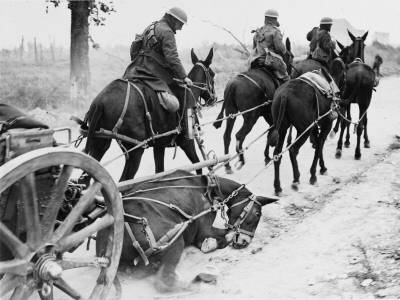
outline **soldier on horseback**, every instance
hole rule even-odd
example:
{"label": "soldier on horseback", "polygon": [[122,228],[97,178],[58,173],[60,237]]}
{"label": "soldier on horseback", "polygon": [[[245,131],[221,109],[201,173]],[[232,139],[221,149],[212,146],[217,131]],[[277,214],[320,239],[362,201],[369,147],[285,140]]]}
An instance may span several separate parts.
{"label": "soldier on horseback", "polygon": [[280,25],[277,19],[278,17],[278,13],[275,9],[270,9],[265,12],[265,19],[264,26],[255,30],[255,34],[253,40],[253,49],[249,61],[251,69],[265,67],[273,72],[273,75],[280,81],[285,82],[289,80],[290,78],[287,72],[287,67],[281,56],[286,53],[286,47],[282,40],[282,34],[279,28]]}
{"label": "soldier on horseback", "polygon": [[187,24],[187,14],[181,9],[177,7],[173,7],[167,11],[160,20],[152,23],[144,30],[142,34],[136,36],[136,40],[132,43],[130,52],[131,56],[131,62],[123,76],[124,79],[139,79],[155,91],[160,99],[160,103],[164,103],[163,107],[172,113],[179,108],[179,98],[183,104],[184,102],[181,98],[185,96],[185,89],[180,85],[180,81],[190,87],[194,84],[188,77],[179,57],[175,37],[177,30],[181,30],[184,24]]}
{"label": "soldier on horseback", "polygon": [[309,58],[311,58],[318,61],[329,69],[332,60],[338,56],[336,49],[336,43],[330,33],[333,22],[332,18],[328,17],[323,17],[320,22],[320,27],[314,27],[307,35],[307,40],[310,41],[310,47]]}

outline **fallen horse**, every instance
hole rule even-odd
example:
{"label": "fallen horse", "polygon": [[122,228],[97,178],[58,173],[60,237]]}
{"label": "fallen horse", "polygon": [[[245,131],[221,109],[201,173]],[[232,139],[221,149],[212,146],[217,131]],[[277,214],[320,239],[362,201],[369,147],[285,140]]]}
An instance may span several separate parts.
{"label": "fallen horse", "polygon": [[[123,199],[125,226],[125,231],[120,265],[136,263],[140,268],[145,267],[156,274],[155,285],[156,290],[160,292],[175,292],[190,288],[190,283],[180,282],[175,274],[175,270],[183,252],[185,246],[193,245],[205,252],[223,248],[231,244],[236,248],[246,247],[252,241],[256,229],[261,217],[261,207],[278,199],[253,195],[243,184],[213,175],[196,175],[182,170],[178,170],[163,177],[139,183],[128,190],[123,191]],[[212,226],[218,210],[223,210],[227,207],[226,229],[216,228]],[[105,254],[102,246],[106,239],[106,232],[98,232],[96,248],[98,257]],[[210,248],[210,238],[215,239],[214,247]]]}

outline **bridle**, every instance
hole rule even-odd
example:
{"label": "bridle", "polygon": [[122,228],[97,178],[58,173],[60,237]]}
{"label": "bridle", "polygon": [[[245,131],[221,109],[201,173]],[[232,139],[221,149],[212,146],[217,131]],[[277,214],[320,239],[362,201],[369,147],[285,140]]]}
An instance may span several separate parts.
{"label": "bridle", "polygon": [[255,202],[261,206],[261,203],[258,202],[257,199],[256,195],[252,194],[251,195],[241,201],[236,203],[232,205],[229,209],[232,209],[234,207],[242,204],[248,202],[246,206],[243,209],[239,217],[233,225],[226,223],[225,226],[235,232],[237,238],[240,234],[244,234],[254,238],[255,228],[252,232],[242,229],[241,226],[248,216]]}
{"label": "bridle", "polygon": [[[238,195],[239,191],[245,186],[243,184],[237,189],[232,192],[228,197],[223,200],[222,201],[223,197],[218,177],[213,174],[207,174],[208,183],[208,187],[207,196],[211,203],[218,201],[221,208],[222,219],[223,218],[225,222],[225,227],[235,232],[236,241],[240,234],[248,235],[253,239],[256,228],[252,231],[248,231],[241,228],[241,226],[249,215],[254,204],[257,203],[261,208],[261,203],[257,199],[257,195],[252,194],[240,201],[229,206],[227,204],[231,199]],[[229,222],[225,217],[224,212],[224,205],[226,205],[230,208],[227,210],[232,210],[232,208],[240,205],[246,203],[247,204],[243,209],[239,217],[232,226]],[[212,194],[216,195],[213,200]]]}
{"label": "bridle", "polygon": [[[362,38],[361,37],[357,37],[353,42],[354,43],[350,46],[351,52],[351,56],[350,58],[352,61],[356,59],[357,58],[361,59],[364,63],[364,42]],[[355,43],[357,42],[358,44]],[[357,48],[356,46],[357,44]]]}
{"label": "bridle", "polygon": [[[201,90],[200,97],[204,99],[206,104],[207,105],[214,103],[217,99],[215,92],[214,86],[212,81],[212,77],[210,73],[210,68],[207,68],[203,63],[199,62],[198,62],[194,65],[197,65],[201,67],[205,73],[206,81],[205,83],[199,82],[193,82],[193,87],[197,88]],[[205,100],[204,93],[208,93],[209,98]]]}

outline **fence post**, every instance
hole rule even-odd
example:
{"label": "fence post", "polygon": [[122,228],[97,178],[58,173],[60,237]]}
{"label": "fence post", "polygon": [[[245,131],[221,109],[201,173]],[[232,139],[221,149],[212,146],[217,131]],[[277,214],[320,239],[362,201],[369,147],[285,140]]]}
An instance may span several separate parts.
{"label": "fence post", "polygon": [[22,38],[20,46],[20,59],[21,63],[23,62],[23,58],[24,46],[24,38],[22,35]]}
{"label": "fence post", "polygon": [[37,50],[36,37],[34,37],[34,46],[35,60],[36,65],[38,65],[38,59]]}

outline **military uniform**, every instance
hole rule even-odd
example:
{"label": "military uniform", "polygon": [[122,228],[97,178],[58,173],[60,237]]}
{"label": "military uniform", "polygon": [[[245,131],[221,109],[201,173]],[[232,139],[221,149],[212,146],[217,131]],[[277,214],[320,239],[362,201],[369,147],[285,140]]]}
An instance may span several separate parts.
{"label": "military uniform", "polygon": [[123,78],[143,78],[148,77],[147,84],[157,91],[171,91],[176,95],[181,92],[182,88],[172,78],[183,79],[187,77],[186,73],[179,58],[175,38],[175,32],[164,16],[161,20],[152,24],[145,29],[142,35],[143,40],[140,51],[137,56],[130,64],[124,73]]}
{"label": "military uniform", "polygon": [[286,53],[286,48],[283,42],[283,37],[281,31],[272,21],[266,20],[264,26],[257,29],[253,39],[253,50],[250,57],[249,62],[249,67],[251,68],[256,64],[264,63],[267,67],[273,70],[274,74],[278,79],[285,80],[289,79],[286,65],[281,56]]}

